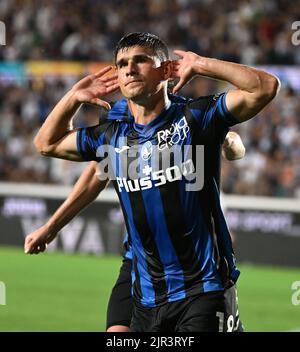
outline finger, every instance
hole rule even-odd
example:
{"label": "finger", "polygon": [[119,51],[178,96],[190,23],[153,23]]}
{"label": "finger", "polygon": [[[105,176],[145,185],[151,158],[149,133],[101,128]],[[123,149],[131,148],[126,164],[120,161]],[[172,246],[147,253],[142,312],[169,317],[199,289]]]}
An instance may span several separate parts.
{"label": "finger", "polygon": [[39,245],[35,244],[36,245],[32,246],[29,252],[29,254],[32,254],[30,255],[34,254],[38,254],[39,252]]}
{"label": "finger", "polygon": [[118,74],[116,74],[109,76],[105,77],[98,79],[100,78],[96,79],[102,82],[105,83],[112,81],[112,80],[116,80],[118,76],[116,75]]}
{"label": "finger", "polygon": [[102,69],[96,73],[94,74],[94,78],[98,78],[102,76],[106,73],[110,71],[113,67],[114,66],[106,66],[106,67]]}
{"label": "finger", "polygon": [[25,254],[31,253],[29,252],[31,251],[34,244],[33,239],[31,238],[29,238],[25,240],[24,251]]}
{"label": "finger", "polygon": [[46,249],[46,244],[42,244],[38,247],[39,251],[40,252],[44,252]]}
{"label": "finger", "polygon": [[86,83],[91,82],[92,76],[93,75],[89,75],[83,78],[74,85],[76,86],[84,86]]}
{"label": "finger", "polygon": [[32,252],[30,253],[33,254],[39,254],[40,250],[40,246],[36,246]]}
{"label": "finger", "polygon": [[182,67],[180,63],[178,63],[174,64],[176,63],[172,64],[172,65],[171,67],[172,71],[177,71],[181,68],[179,67]]}
{"label": "finger", "polygon": [[185,56],[186,52],[187,51],[179,50],[174,50],[173,52],[177,55],[183,58]]}
{"label": "finger", "polygon": [[106,88],[107,94],[110,93],[111,93],[118,90],[120,88],[119,83],[115,83],[117,84],[114,84]]}
{"label": "finger", "polygon": [[92,99],[90,103],[95,105],[100,106],[106,109],[106,110],[110,110],[111,108],[111,107],[109,103],[98,98],[93,98],[95,99]]}
{"label": "finger", "polygon": [[184,80],[180,80],[177,84],[173,89],[173,93],[175,93],[179,91],[184,85]]}
{"label": "finger", "polygon": [[29,251],[28,254],[33,255],[31,254],[36,254],[38,248],[35,244],[35,246],[32,246]]}
{"label": "finger", "polygon": [[179,78],[180,77],[179,72],[178,70],[172,70],[171,74],[171,78],[176,79],[174,78]]}
{"label": "finger", "polygon": [[104,83],[105,87],[108,88],[117,84],[118,84],[118,80],[114,79],[116,80],[112,80],[108,82]]}

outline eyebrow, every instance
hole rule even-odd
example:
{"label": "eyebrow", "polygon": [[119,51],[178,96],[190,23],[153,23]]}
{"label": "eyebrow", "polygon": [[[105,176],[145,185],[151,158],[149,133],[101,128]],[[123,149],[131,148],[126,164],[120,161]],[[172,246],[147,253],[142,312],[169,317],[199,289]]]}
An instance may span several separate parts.
{"label": "eyebrow", "polygon": [[[144,54],[138,54],[136,55],[135,55],[131,57],[133,60],[140,59],[145,59],[152,60],[152,56]],[[125,62],[128,61],[128,58],[124,57],[126,58],[122,58],[116,62],[116,66],[119,66]]]}

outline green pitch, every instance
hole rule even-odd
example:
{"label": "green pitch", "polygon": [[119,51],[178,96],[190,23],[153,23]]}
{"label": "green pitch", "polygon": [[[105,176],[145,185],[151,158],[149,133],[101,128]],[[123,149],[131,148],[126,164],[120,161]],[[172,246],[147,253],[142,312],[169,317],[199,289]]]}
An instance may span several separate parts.
{"label": "green pitch", "polygon": [[[106,308],[110,292],[118,273],[121,261],[121,257],[103,257],[79,255],[54,254],[24,255],[20,249],[0,248],[0,281],[4,282],[6,287],[6,305],[0,305],[0,331],[105,331],[105,324]],[[242,274],[238,282],[240,313],[247,331],[277,331],[300,330],[300,305],[295,306],[291,302],[292,292],[291,286],[294,281],[300,281],[300,269],[289,269],[240,265]]]}

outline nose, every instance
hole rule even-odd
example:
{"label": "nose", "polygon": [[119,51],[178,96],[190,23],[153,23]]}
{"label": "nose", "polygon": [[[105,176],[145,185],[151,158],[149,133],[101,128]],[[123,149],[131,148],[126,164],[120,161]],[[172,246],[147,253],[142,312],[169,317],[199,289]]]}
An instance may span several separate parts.
{"label": "nose", "polygon": [[131,76],[136,74],[137,72],[137,67],[134,61],[133,60],[129,60],[128,62],[126,76]]}

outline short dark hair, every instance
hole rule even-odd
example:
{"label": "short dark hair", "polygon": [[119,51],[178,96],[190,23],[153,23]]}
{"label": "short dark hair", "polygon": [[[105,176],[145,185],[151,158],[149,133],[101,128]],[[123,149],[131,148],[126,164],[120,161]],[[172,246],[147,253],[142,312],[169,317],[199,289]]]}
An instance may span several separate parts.
{"label": "short dark hair", "polygon": [[119,51],[121,50],[130,48],[134,46],[139,46],[152,49],[153,53],[158,56],[161,61],[164,61],[169,58],[168,48],[164,42],[157,36],[153,34],[145,32],[133,32],[123,36],[117,44],[114,51],[114,62],[116,62],[116,58]]}

